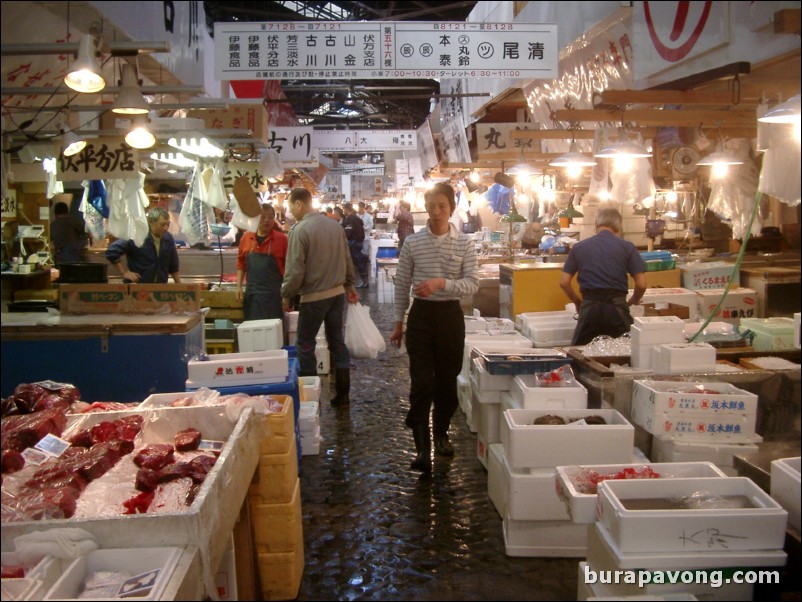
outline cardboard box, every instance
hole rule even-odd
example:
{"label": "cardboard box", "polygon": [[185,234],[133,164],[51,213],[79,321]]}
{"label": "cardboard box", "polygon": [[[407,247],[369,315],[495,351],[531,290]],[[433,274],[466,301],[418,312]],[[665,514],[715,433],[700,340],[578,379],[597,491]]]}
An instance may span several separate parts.
{"label": "cardboard box", "polygon": [[[758,315],[758,301],[756,291],[746,288],[732,288],[727,294],[722,305],[714,315],[715,320],[738,325],[740,318],[752,318]],[[725,288],[701,291],[697,291],[699,315],[705,320],[713,313],[720,301]]]}
{"label": "cardboard box", "polygon": [[668,302],[667,304],[655,303],[642,304],[644,309],[644,317],[663,316],[673,316],[685,320],[689,319],[690,311],[689,307],[682,305]]}
{"label": "cardboard box", "polygon": [[572,521],[578,524],[591,524],[596,522],[596,508],[598,501],[597,493],[583,493],[578,484],[579,478],[588,471],[593,471],[601,475],[607,475],[619,473],[626,469],[641,469],[648,465],[655,472],[659,474],[661,479],[680,478],[698,478],[702,477],[711,478],[722,478],[727,476],[711,462],[691,462],[687,463],[649,463],[606,465],[562,466],[556,467],[556,487],[558,497],[565,503]]}
{"label": "cardboard box", "polygon": [[129,294],[131,298],[129,309],[130,313],[159,313],[200,311],[201,305],[201,293],[203,285],[199,283],[195,284],[185,284],[166,283],[162,284],[129,284]]}
{"label": "cardboard box", "polygon": [[[645,304],[669,303],[677,305],[682,305],[688,308],[690,320],[696,320],[698,311],[698,300],[695,292],[686,288],[674,287],[666,288],[647,288],[640,305],[631,307],[630,310],[635,317],[635,312]],[[630,289],[628,295],[629,298],[634,291]]]}
{"label": "cardboard box", "polygon": [[129,291],[129,285],[125,284],[61,284],[59,288],[59,309],[61,313],[70,314],[95,314],[124,313],[128,311],[130,302]]}
{"label": "cardboard box", "polygon": [[536,425],[532,423],[536,418],[555,412],[547,410],[512,409],[504,411],[501,423],[501,438],[507,460],[512,468],[551,468],[566,464],[583,464],[591,462],[612,463],[624,463],[630,460],[634,443],[634,428],[621,414],[614,410],[562,410],[556,413],[566,420],[576,420],[597,414],[606,420],[606,425]]}
{"label": "cardboard box", "polygon": [[734,264],[723,262],[701,262],[699,263],[690,263],[680,267],[682,278],[682,284],[683,288],[693,291],[697,291],[726,288],[732,279],[734,287],[739,285],[739,270],[734,270]]}
{"label": "cardboard box", "polygon": [[[787,513],[780,505],[748,478],[733,478],[603,481],[598,488],[598,518],[608,531],[619,550],[623,553],[705,551],[712,553],[729,550],[783,550],[785,539]],[[653,500],[659,506],[676,498],[689,498],[689,507],[669,509],[627,509],[627,502]],[[713,496],[748,500],[749,507],[722,508],[698,498],[700,490],[708,497]]]}

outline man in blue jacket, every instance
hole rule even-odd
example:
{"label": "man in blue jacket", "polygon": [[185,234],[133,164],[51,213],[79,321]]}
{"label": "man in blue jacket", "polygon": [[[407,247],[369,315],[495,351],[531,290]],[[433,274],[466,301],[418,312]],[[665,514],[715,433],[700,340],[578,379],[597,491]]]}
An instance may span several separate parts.
{"label": "man in blue jacket", "polygon": [[[142,245],[138,246],[131,240],[119,239],[110,244],[106,252],[106,258],[118,270],[124,282],[143,283],[166,283],[170,275],[176,284],[181,282],[179,271],[179,260],[175,240],[168,231],[170,221],[168,212],[159,206],[148,211],[147,216],[149,232]],[[122,261],[125,256],[126,262]]]}

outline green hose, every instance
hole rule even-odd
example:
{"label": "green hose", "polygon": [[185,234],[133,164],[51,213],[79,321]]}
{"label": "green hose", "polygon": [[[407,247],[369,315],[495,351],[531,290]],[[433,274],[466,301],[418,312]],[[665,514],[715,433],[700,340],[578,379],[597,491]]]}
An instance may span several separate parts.
{"label": "green hose", "polygon": [[725,300],[727,295],[739,276],[740,267],[751,234],[751,230],[763,195],[760,191],[757,191],[748,226],[745,234],[728,283],[717,305],[699,329],[688,341],[693,343],[718,313]]}

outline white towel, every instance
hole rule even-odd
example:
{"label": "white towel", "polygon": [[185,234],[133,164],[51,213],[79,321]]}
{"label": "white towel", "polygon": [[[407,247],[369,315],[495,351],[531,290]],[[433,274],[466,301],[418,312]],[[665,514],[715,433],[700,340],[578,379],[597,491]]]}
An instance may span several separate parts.
{"label": "white towel", "polygon": [[24,566],[34,566],[46,556],[68,559],[79,557],[97,549],[98,545],[91,533],[79,528],[62,528],[43,531],[39,531],[16,537],[14,542],[17,555]]}

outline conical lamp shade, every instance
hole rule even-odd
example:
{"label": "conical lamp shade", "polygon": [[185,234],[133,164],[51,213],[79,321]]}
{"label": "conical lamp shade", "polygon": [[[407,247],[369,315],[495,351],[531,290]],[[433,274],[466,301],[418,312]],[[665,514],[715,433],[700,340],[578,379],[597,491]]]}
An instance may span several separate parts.
{"label": "conical lamp shade", "polygon": [[568,153],[561,155],[551,162],[550,163],[551,166],[560,167],[585,167],[594,166],[598,163],[593,158],[578,152],[577,149],[576,142],[572,140]]}
{"label": "conical lamp shade", "polygon": [[619,128],[618,140],[604,148],[600,151],[594,154],[595,157],[602,158],[612,158],[627,157],[631,158],[652,157],[651,153],[641,146],[628,140],[626,132],[623,128]]}
{"label": "conical lamp shade", "polygon": [[800,93],[766,112],[758,121],[770,123],[800,123]]}
{"label": "conical lamp shade", "polygon": [[62,154],[67,157],[75,155],[81,152],[85,148],[87,144],[86,140],[82,139],[75,132],[69,131],[63,134],[62,139]]}
{"label": "conical lamp shade", "polygon": [[149,107],[142,93],[136,73],[135,66],[128,64],[124,64],[122,72],[122,85],[111,110],[115,113],[132,115],[141,114],[147,114],[149,111]]}
{"label": "conical lamp shade", "polygon": [[77,58],[71,67],[71,71],[64,77],[64,83],[73,90],[83,93],[94,93],[105,89],[106,82],[101,73],[97,60],[97,48],[99,44],[98,39],[90,34],[86,34],[81,37]]}
{"label": "conical lamp shade", "polygon": [[125,135],[125,142],[133,148],[140,149],[145,149],[154,146],[156,139],[152,132],[149,130],[147,121],[144,117],[138,116],[133,121],[131,130]]}

